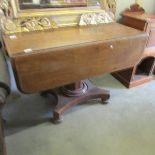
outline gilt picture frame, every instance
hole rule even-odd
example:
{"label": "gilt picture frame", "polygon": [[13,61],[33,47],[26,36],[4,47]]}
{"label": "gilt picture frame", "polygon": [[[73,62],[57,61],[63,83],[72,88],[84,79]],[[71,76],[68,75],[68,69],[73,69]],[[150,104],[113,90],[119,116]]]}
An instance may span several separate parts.
{"label": "gilt picture frame", "polygon": [[55,8],[51,8],[31,9],[21,9],[19,3],[20,0],[1,0],[0,3],[0,16],[1,16],[0,20],[1,28],[3,32],[4,33],[9,34],[21,32],[27,32],[45,30],[68,26],[74,26],[78,25],[80,18],[81,14],[94,13],[102,13],[105,9],[114,13],[115,15],[116,7],[116,0],[99,0],[100,6],[89,6],[84,3],[80,6],[69,7],[59,8],[61,7]]}

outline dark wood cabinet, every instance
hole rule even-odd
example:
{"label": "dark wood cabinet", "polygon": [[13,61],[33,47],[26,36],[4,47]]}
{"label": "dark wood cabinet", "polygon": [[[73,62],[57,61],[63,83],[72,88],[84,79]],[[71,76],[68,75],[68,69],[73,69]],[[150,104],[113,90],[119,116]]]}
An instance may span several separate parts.
{"label": "dark wood cabinet", "polygon": [[134,87],[141,84],[148,82],[153,79],[152,74],[154,73],[155,65],[155,14],[151,14],[143,12],[134,12],[127,10],[129,11],[125,11],[122,15],[122,18],[121,23],[127,26],[141,30],[147,32],[149,36],[147,42],[146,47],[142,56],[140,57],[138,62],[136,63],[134,67],[119,71],[112,73],[112,75],[125,85],[125,86],[129,88]]}

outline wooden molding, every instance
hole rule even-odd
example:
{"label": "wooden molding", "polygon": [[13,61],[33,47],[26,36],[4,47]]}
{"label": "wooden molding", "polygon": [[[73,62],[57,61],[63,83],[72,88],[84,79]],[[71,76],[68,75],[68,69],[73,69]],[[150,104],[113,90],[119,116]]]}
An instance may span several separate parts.
{"label": "wooden molding", "polygon": [[145,12],[144,8],[139,5],[140,4],[134,3],[136,4],[132,4],[130,7],[130,8],[125,9],[124,13],[125,12]]}

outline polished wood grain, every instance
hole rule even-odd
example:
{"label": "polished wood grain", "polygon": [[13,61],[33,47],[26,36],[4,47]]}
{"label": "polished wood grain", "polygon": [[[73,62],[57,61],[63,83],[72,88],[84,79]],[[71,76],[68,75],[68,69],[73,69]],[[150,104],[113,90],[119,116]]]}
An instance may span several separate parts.
{"label": "polished wood grain", "polygon": [[[143,49],[146,41],[147,36],[146,33],[135,30],[122,25],[117,23],[111,23],[111,24],[88,27],[80,27],[62,29],[51,32],[43,32],[24,34],[17,34],[17,39],[10,39],[9,36],[3,36],[7,51],[11,59],[18,86],[21,91],[26,93],[30,93],[37,92],[57,87],[71,83],[108,72],[110,72],[121,69],[133,66],[134,64],[142,54]],[[24,50],[29,48],[34,50],[30,53],[25,53]]]}
{"label": "polished wood grain", "polygon": [[151,13],[143,12],[126,12],[126,11],[122,13],[122,17],[123,16],[135,19],[140,20],[145,22],[148,21],[155,21],[155,14]]}
{"label": "polished wood grain", "polygon": [[17,39],[10,39],[10,36],[14,36],[12,35],[3,35],[4,40],[8,54],[11,57],[15,57],[20,54],[21,55],[28,55],[24,53],[25,48],[26,49],[31,49],[34,51],[30,54],[37,53],[42,53],[48,51],[52,52],[58,50],[58,49],[62,49],[66,47],[73,47],[94,44],[96,43],[103,42],[110,40],[114,40],[120,38],[127,38],[134,37],[139,35],[143,35],[145,34],[137,30],[134,30],[123,25],[116,23],[109,23],[111,24],[106,24],[94,26],[73,27],[63,28],[58,29],[51,31],[37,32],[23,33],[19,33],[15,34],[16,38]]}
{"label": "polished wood grain", "polygon": [[127,13],[128,16],[125,16],[126,14],[123,14],[123,17],[121,21],[122,23],[123,24],[130,27],[135,28],[142,31],[145,31],[146,24],[147,23],[142,20],[136,20],[132,17],[133,18],[129,17],[129,13],[128,15]]}

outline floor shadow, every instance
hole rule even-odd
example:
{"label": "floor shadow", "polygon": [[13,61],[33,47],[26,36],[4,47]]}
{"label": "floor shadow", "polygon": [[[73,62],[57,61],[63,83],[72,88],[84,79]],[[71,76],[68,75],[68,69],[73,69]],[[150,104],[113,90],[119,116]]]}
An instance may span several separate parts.
{"label": "floor shadow", "polygon": [[[52,123],[52,112],[56,104],[56,99],[54,96],[50,95],[46,96],[42,96],[39,94],[26,95],[22,94],[12,94],[12,96],[10,96],[5,107],[3,111],[3,116],[6,121],[5,128],[5,135],[7,136],[20,132],[29,128],[34,127],[43,123],[49,122],[51,125],[55,125],[53,124]],[[100,101],[102,100],[100,99],[94,99],[86,102],[80,103],[76,106],[72,107],[72,108],[65,112],[64,116],[72,113],[81,109],[82,108],[87,108],[88,106],[92,106],[98,104],[105,104]],[[106,104],[107,102],[104,103]]]}
{"label": "floor shadow", "polygon": [[[13,91],[9,98],[8,97],[7,103],[3,111],[3,116],[6,121],[5,127],[5,131],[6,135],[11,135],[22,131],[27,129],[38,125],[43,123],[48,122],[52,124],[51,120],[53,115],[52,112],[56,104],[56,100],[54,96],[50,95],[44,97],[39,94],[32,94],[28,95],[22,94],[16,90],[17,91]],[[113,89],[118,89],[119,87],[120,91],[121,91],[126,88],[120,84],[117,80],[113,80],[112,76],[108,74],[109,75],[106,75],[94,78],[91,78],[91,81],[96,85],[102,87]],[[83,109],[88,107],[87,105],[92,106],[96,104],[102,104],[101,100],[99,99],[94,99],[96,100],[92,100],[82,103],[80,103],[79,106],[76,106],[72,108],[65,112],[65,115],[72,113],[81,109],[81,105]],[[107,103],[106,101],[105,104]]]}
{"label": "floor shadow", "polygon": [[3,117],[6,121],[5,126],[5,131],[6,135],[10,135],[15,133],[37,125],[40,124],[47,122],[51,122],[52,114],[52,112],[55,106],[55,98],[51,96],[49,97],[43,97],[38,94],[27,95],[21,94],[20,93],[20,97],[19,94],[16,96],[10,96],[7,101],[7,103],[3,110]]}

